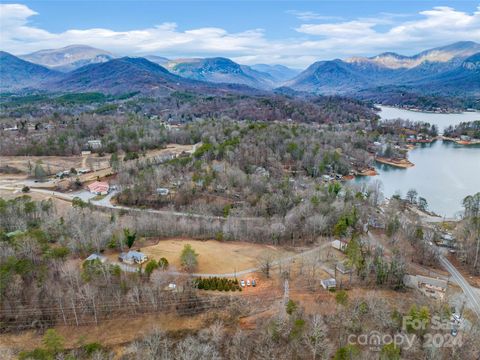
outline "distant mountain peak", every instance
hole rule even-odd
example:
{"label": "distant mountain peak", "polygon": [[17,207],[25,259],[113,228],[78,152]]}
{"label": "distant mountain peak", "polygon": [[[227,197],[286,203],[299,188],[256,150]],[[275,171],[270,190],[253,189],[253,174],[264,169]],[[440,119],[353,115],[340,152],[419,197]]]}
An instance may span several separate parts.
{"label": "distant mountain peak", "polygon": [[20,56],[22,59],[44,66],[64,72],[70,71],[92,63],[99,63],[108,61],[116,57],[112,53],[86,45],[71,45],[56,49],[49,49],[37,51],[30,54]]}
{"label": "distant mountain peak", "polygon": [[255,70],[249,66],[241,65],[228,58],[222,57],[214,57],[210,58],[175,59],[165,65],[169,70],[178,75],[190,79],[215,83],[240,84],[259,89],[269,89],[274,87],[274,78],[269,74]]}

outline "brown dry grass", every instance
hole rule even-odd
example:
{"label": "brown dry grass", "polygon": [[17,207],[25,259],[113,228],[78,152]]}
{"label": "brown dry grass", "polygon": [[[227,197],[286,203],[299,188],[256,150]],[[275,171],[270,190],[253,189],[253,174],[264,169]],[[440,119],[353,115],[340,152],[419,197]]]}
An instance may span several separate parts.
{"label": "brown dry grass", "polygon": [[[151,332],[155,329],[160,329],[165,331],[194,330],[200,329],[205,323],[207,314],[191,315],[187,317],[170,314],[149,314],[147,315],[139,315],[128,318],[119,318],[101,322],[98,326],[60,326],[54,327],[57,331],[65,340],[65,348],[75,348],[82,344],[97,342],[109,347],[114,348],[118,345],[130,342]],[[0,337],[0,349],[13,349],[17,351],[32,350],[42,346],[42,333],[35,331],[26,331],[16,334],[2,334]]]}
{"label": "brown dry grass", "polygon": [[[190,244],[199,255],[197,273],[209,273],[214,274],[231,273],[257,267],[260,258],[268,253],[273,259],[285,257],[294,253],[281,248],[265,245],[242,242],[237,242],[209,240],[205,241],[181,238],[172,238],[158,241],[158,243],[154,245],[142,247],[141,251],[146,254],[149,258],[159,260],[162,256],[168,259],[170,265],[181,270],[180,255],[183,248],[186,244]],[[116,259],[117,255],[110,255],[111,258]]]}

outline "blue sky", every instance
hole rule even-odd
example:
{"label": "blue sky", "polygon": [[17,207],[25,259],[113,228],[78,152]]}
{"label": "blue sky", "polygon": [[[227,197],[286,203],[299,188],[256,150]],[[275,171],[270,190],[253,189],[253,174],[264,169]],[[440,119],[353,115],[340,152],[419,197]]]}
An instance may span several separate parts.
{"label": "blue sky", "polygon": [[480,41],[480,9],[478,1],[275,1],[271,0],[215,1],[117,1],[39,1],[0,2],[0,49],[20,54],[47,48],[55,48],[78,43],[95,46],[122,55],[138,55],[153,54],[170,57],[211,56],[226,56],[243,63],[279,63],[302,68],[315,60],[361,56],[369,56],[385,51],[394,51],[409,55],[427,48],[464,40]]}

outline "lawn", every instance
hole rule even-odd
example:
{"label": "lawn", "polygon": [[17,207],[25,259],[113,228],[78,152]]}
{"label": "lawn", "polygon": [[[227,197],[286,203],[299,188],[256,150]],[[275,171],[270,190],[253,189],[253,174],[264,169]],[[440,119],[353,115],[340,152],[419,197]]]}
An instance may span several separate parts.
{"label": "lawn", "polygon": [[209,240],[205,241],[175,238],[170,239],[161,240],[155,245],[143,247],[140,250],[149,257],[157,260],[164,256],[169,261],[170,265],[180,270],[181,269],[180,258],[180,254],[183,248],[186,244],[190,244],[199,255],[198,259],[199,265],[196,271],[198,273],[209,273],[213,274],[230,273],[247,269],[257,267],[259,259],[267,254],[275,259],[285,257],[294,253],[278,247],[242,242],[236,242]]}

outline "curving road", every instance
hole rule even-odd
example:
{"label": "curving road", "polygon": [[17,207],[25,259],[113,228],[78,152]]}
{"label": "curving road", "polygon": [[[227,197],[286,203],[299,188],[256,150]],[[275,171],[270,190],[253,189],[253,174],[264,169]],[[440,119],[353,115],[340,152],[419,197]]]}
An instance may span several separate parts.
{"label": "curving road", "polygon": [[451,264],[449,260],[442,255],[440,255],[439,258],[442,265],[451,275],[454,281],[461,287],[467,298],[470,304],[472,309],[477,315],[480,320],[480,297],[478,291],[469,284],[458,270]]}

